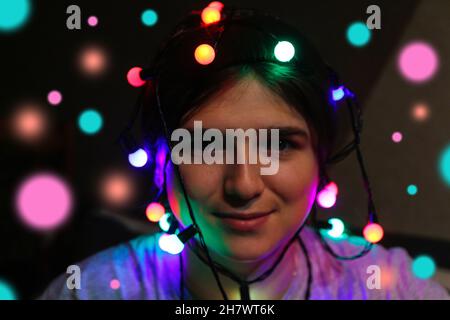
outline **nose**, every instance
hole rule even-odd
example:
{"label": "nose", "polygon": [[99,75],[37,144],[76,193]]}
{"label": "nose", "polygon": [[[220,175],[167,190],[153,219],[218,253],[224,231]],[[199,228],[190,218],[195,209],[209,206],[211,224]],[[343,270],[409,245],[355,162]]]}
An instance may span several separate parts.
{"label": "nose", "polygon": [[260,169],[258,165],[245,163],[246,164],[228,164],[224,185],[225,200],[232,206],[242,206],[249,205],[257,199],[262,194],[265,185],[260,174]]}

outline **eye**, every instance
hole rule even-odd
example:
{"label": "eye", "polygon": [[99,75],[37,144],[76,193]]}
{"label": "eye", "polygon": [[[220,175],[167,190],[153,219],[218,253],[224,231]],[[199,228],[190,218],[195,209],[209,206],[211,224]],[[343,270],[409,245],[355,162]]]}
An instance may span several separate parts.
{"label": "eye", "polygon": [[283,138],[279,140],[279,150],[281,151],[285,151],[292,148],[293,146],[292,142],[288,141],[290,140],[284,139]]}

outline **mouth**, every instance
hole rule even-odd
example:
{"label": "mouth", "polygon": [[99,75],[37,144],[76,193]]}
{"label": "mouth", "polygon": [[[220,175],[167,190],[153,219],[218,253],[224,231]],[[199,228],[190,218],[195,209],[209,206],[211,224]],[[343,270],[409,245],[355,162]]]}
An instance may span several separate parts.
{"label": "mouth", "polygon": [[221,224],[230,231],[236,232],[245,232],[254,231],[260,229],[268,220],[270,216],[275,210],[270,210],[272,211],[244,213],[230,212],[213,212],[214,216],[220,219]]}

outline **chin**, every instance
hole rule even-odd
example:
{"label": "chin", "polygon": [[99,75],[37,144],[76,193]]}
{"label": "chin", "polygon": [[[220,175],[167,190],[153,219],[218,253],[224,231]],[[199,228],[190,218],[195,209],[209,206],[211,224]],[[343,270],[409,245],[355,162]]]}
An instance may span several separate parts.
{"label": "chin", "polygon": [[262,239],[248,239],[240,237],[235,239],[225,240],[220,244],[220,248],[216,252],[225,259],[229,259],[243,262],[248,261],[257,261],[266,258],[275,248],[277,243],[273,243],[266,240],[268,239],[260,240]]}

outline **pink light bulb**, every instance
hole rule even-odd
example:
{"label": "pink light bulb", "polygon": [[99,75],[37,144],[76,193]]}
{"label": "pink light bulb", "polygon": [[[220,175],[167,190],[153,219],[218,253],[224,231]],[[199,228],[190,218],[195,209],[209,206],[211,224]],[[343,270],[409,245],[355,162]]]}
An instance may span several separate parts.
{"label": "pink light bulb", "polygon": [[333,207],[336,202],[336,194],[328,189],[325,188],[319,192],[317,196],[317,200],[319,205],[324,208],[329,208]]}
{"label": "pink light bulb", "polygon": [[144,85],[145,83],[145,81],[141,79],[140,74],[140,73],[142,70],[142,68],[138,67],[134,67],[130,69],[127,74],[127,79],[130,85],[134,87],[140,87]]}

